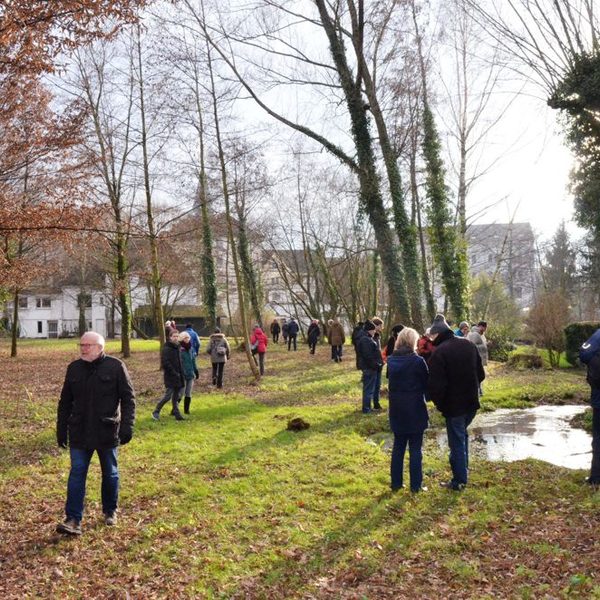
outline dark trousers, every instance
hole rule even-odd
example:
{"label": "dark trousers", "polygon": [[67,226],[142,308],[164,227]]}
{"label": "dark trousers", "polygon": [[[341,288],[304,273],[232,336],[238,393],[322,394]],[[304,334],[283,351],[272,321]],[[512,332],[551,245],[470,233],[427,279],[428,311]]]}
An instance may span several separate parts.
{"label": "dark trousers", "polygon": [[315,354],[317,344],[317,340],[311,341],[310,339],[309,341],[309,346],[310,354]]}
{"label": "dark trousers", "polygon": [[225,362],[218,362],[216,363],[212,363],[212,381],[213,385],[215,385],[219,388],[223,388],[223,377]]}
{"label": "dark trousers", "polygon": [[591,483],[600,484],[600,408],[592,408],[593,413],[592,422],[592,460],[590,476],[589,480]]}
{"label": "dark trousers", "polygon": [[446,426],[450,451],[449,460],[453,475],[451,483],[452,487],[458,489],[458,486],[463,486],[467,484],[469,455],[468,446],[468,433],[467,429],[475,416],[476,410],[456,417],[446,417]]}
{"label": "dark trousers", "polygon": [[293,348],[295,352],[297,349],[297,335],[290,335],[288,339],[288,351],[292,350],[291,349],[292,344],[293,342]]}
{"label": "dark trousers", "polygon": [[[259,369],[260,375],[264,375],[264,370],[265,352],[261,353],[255,352],[253,355],[255,362],[259,367]],[[257,359],[257,355],[258,357],[258,362]]]}
{"label": "dark trousers", "polygon": [[409,462],[410,484],[411,491],[416,492],[421,489],[423,477],[422,474],[422,453],[423,431],[414,433],[394,434],[394,442],[391,460],[391,485],[392,489],[397,489],[403,487],[403,468],[405,451],[408,444],[409,449]]}
{"label": "dark trousers", "polygon": [[331,348],[331,359],[335,361],[336,362],[340,362],[342,359],[342,345],[332,345]]}
{"label": "dark trousers", "polygon": [[278,343],[279,336],[279,332],[271,334],[273,335],[273,341],[274,343]]}
{"label": "dark trousers", "polygon": [[165,393],[163,397],[157,404],[154,412],[158,414],[161,410],[163,406],[171,400],[172,404],[172,411],[174,415],[180,414],[178,405],[182,395],[184,391],[184,388],[167,388],[165,389]]}
{"label": "dark trousers", "polygon": [[362,409],[363,414],[371,411],[371,400],[373,403],[373,408],[380,408],[379,398],[381,383],[381,370],[364,369],[363,372],[362,384],[363,382]]}

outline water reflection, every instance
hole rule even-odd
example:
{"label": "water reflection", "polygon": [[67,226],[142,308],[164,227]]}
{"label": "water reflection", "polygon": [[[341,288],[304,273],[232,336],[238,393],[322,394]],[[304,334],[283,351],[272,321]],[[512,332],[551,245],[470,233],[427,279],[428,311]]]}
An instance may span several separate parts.
{"label": "water reflection", "polygon": [[[499,409],[493,412],[478,414],[470,428],[470,439],[473,451],[483,457],[493,461],[513,461],[528,458],[534,458],[560,466],[575,469],[588,469],[591,461],[591,436],[582,429],[573,428],[568,424],[572,418],[585,410],[585,406],[539,406],[531,409]],[[437,440],[441,447],[447,448],[447,440],[445,431],[436,431]]]}

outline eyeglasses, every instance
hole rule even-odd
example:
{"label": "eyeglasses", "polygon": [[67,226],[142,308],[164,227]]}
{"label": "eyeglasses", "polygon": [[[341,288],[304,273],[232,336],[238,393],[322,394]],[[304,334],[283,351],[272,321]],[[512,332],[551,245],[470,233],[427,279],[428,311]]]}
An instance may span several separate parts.
{"label": "eyeglasses", "polygon": [[89,348],[94,346],[98,346],[100,344],[94,343],[90,344],[82,343],[78,345],[80,346],[78,347],[83,348]]}

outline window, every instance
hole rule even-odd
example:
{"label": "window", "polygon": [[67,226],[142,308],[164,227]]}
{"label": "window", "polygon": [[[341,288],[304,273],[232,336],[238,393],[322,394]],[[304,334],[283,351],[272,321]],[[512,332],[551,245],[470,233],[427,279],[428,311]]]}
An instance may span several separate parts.
{"label": "window", "polygon": [[18,302],[18,307],[20,308],[24,308],[24,309],[28,308],[28,297],[26,296],[20,296]]}
{"label": "window", "polygon": [[38,321],[37,324],[37,333],[39,334],[43,333],[43,325],[42,321]]}
{"label": "window", "polygon": [[48,297],[39,297],[37,298],[36,299],[36,308],[50,308],[51,306],[51,299]]}
{"label": "window", "polygon": [[99,302],[100,306],[104,306],[104,297],[102,296],[99,297]]}

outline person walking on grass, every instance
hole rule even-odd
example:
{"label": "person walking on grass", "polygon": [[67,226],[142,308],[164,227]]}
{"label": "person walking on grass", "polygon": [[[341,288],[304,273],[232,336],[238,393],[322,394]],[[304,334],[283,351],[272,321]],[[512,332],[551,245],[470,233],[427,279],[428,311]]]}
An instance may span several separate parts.
{"label": "person walking on grass", "polygon": [[309,349],[309,354],[315,354],[316,350],[316,346],[318,342],[320,335],[320,330],[318,322],[316,319],[313,319],[310,324],[307,331],[307,338]]}
{"label": "person walking on grass", "polygon": [[211,335],[209,341],[207,352],[210,356],[212,367],[212,385],[220,389],[223,385],[224,366],[230,357],[230,346],[225,336],[217,326]]}
{"label": "person walking on grass", "polygon": [[331,359],[337,362],[342,362],[343,346],[345,343],[345,337],[344,328],[337,317],[330,323],[329,334],[329,342],[331,346]]}
{"label": "person walking on grass", "polygon": [[198,333],[194,329],[192,323],[186,323],[185,331],[189,334],[191,341],[191,346],[194,354],[194,358],[198,356],[200,351],[201,345],[200,339]]}
{"label": "person walking on grass", "polygon": [[185,383],[184,390],[184,414],[190,414],[190,409],[194,379],[198,379],[199,375],[196,363],[196,355],[193,348],[193,340],[187,330],[179,334],[178,339],[180,347],[183,371]]}
{"label": "person walking on grass", "polygon": [[393,352],[387,356],[387,376],[389,380],[389,416],[390,426],[394,436],[394,442],[391,459],[391,490],[396,491],[403,487],[403,471],[404,455],[408,444],[409,451],[410,490],[415,493],[421,491],[423,478],[422,469],[422,446],[424,432],[428,425],[428,414],[425,399],[428,377],[428,369],[425,360],[415,352],[419,334],[415,329],[403,327],[398,334]]}
{"label": "person walking on grass", "polygon": [[364,326],[365,335],[359,338],[357,344],[357,350],[359,366],[362,371],[362,384],[363,388],[362,399],[362,410],[363,414],[368,414],[375,410],[381,410],[381,406],[379,401],[381,382],[381,374],[383,366],[383,361],[379,347],[374,338],[376,331],[376,325],[371,321],[367,321]]}
{"label": "person walking on grass", "polygon": [[479,386],[485,375],[480,355],[474,344],[463,338],[456,337],[448,325],[443,315],[437,315],[430,328],[430,336],[436,349],[428,360],[429,374],[427,393],[427,399],[432,401],[445,418],[450,453],[449,458],[453,478],[442,486],[454,490],[462,490],[467,484],[467,478],[469,457],[468,446],[468,433],[467,429],[480,406],[479,399]]}
{"label": "person walking on grass", "polygon": [[273,343],[277,344],[279,339],[279,336],[281,331],[281,327],[279,323],[275,318],[271,323],[270,328],[270,332],[272,336]]}
{"label": "person walking on grass", "polygon": [[293,317],[288,324],[288,351],[290,351],[293,344],[294,351],[297,351],[297,337],[299,330],[299,326],[296,320]]}
{"label": "person walking on grass", "polygon": [[284,347],[286,344],[287,346],[289,334],[288,329],[289,331],[289,324],[287,320],[283,318],[283,322],[281,328],[281,333],[283,340]]}
{"label": "person walking on grass", "polygon": [[185,386],[185,380],[179,342],[179,334],[177,330],[171,330],[168,340],[163,347],[161,354],[161,365],[163,372],[165,392],[161,400],[157,404],[152,414],[153,420],[159,420],[162,407],[170,401],[172,402],[172,413],[178,421],[184,420],[179,409],[179,401]]}
{"label": "person walking on grass", "polygon": [[[259,325],[255,325],[250,340],[253,355],[255,361],[259,367],[260,376],[264,375],[265,356],[268,344],[268,339],[262,330]],[[258,354],[258,363],[256,357]]]}
{"label": "person walking on grass", "polygon": [[118,467],[118,446],[128,444],[132,438],[135,415],[135,394],[125,363],[104,353],[105,340],[99,333],[89,331],[80,338],[80,357],[68,366],[57,409],[57,442],[60,448],[69,448],[71,465],[67,487],[67,497],[65,507],[65,520],[56,527],[59,534],[80,535],[84,506],[86,482],[89,465],[95,451],[98,455],[102,473],[101,498],[104,521],[107,526],[115,526],[120,481]]}

